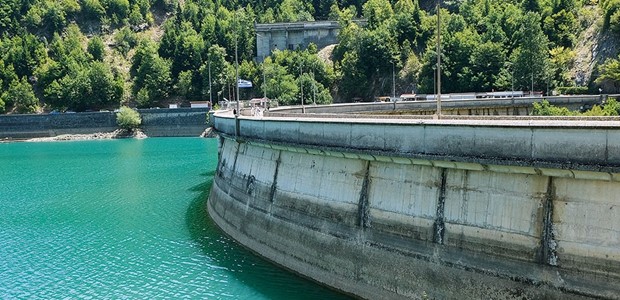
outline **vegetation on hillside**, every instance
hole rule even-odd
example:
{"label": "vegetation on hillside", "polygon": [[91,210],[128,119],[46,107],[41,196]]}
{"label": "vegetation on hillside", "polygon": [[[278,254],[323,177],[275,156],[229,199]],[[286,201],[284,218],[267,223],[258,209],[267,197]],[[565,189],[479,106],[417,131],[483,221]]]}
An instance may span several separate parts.
{"label": "vegetation on hillside", "polygon": [[[142,107],[160,106],[166,103],[200,99],[218,101],[235,98],[235,61],[238,61],[239,77],[253,82],[254,88],[240,90],[243,99],[265,95],[284,104],[299,104],[303,94],[304,102],[326,103],[337,101],[370,100],[377,96],[391,94],[394,74],[397,93],[434,93],[436,13],[431,0],[293,0],[241,1],[221,0],[3,0],[0,6],[0,112],[29,113],[55,109],[83,111],[117,107],[121,104]],[[455,0],[442,3],[442,92],[464,92],[498,90],[550,91],[556,88],[574,86],[574,81],[568,71],[575,58],[574,46],[579,32],[584,29],[577,16],[588,6],[598,5],[604,21],[600,29],[615,34],[620,33],[620,0]],[[308,21],[325,19],[338,20],[342,29],[330,63],[319,59],[316,47],[294,51],[276,51],[262,63],[255,63],[255,23]],[[600,66],[598,79],[592,84],[620,84],[619,59],[612,59]],[[368,26],[362,27],[352,20],[366,18]]]}
{"label": "vegetation on hillside", "polygon": [[620,113],[620,103],[617,102],[617,100],[612,98],[605,103],[601,106],[595,105],[590,109],[582,112],[580,111],[572,111],[565,107],[559,107],[552,105],[546,100],[539,102],[535,102],[533,105],[533,109],[530,115],[537,116],[618,116]]}

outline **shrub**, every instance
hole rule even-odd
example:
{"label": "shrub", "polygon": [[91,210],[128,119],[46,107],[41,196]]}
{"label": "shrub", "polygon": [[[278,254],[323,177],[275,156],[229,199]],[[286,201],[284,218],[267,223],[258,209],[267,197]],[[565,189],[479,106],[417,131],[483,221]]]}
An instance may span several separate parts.
{"label": "shrub", "polygon": [[588,93],[588,87],[580,86],[570,86],[568,87],[557,87],[556,89],[560,94],[567,95],[583,95]]}
{"label": "shrub", "polygon": [[571,116],[577,114],[564,107],[558,107],[551,105],[546,99],[541,102],[537,102],[533,103],[533,109],[530,115],[537,116]]}
{"label": "shrub", "polygon": [[139,127],[141,123],[141,119],[139,114],[137,111],[130,108],[126,106],[122,106],[117,114],[117,124],[120,128],[124,129],[131,130],[135,129]]}

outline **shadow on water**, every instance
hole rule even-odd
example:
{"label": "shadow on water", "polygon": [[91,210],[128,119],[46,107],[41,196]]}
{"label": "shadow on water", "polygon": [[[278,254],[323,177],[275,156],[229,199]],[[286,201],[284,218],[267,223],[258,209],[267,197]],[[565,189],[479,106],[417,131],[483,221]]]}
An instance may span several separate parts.
{"label": "shadow on water", "polygon": [[[217,266],[219,272],[227,272],[248,289],[267,299],[351,299],[351,298],[293,274],[259,257],[224,234],[210,218],[206,207],[215,171],[202,174],[205,181],[189,189],[197,193],[186,213],[186,223],[193,241],[199,245],[203,253],[211,260],[205,263]],[[250,295],[235,295],[235,291],[228,290],[226,294],[233,295],[235,299],[251,299]]]}

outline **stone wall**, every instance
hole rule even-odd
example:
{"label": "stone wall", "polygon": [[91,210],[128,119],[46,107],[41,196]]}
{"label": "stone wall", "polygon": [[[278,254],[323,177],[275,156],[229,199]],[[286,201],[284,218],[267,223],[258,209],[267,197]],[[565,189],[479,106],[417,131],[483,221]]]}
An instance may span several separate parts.
{"label": "stone wall", "polygon": [[620,126],[614,122],[583,123],[566,121],[506,122],[417,120],[413,121],[341,119],[234,118],[216,113],[215,127],[221,133],[218,169],[208,204],[209,213],[218,225],[235,239],[267,258],[294,271],[341,290],[368,299],[430,298],[443,299],[577,299],[585,297],[620,299],[620,203],[616,196],[620,190],[620,159],[615,157]]}
{"label": "stone wall", "polygon": [[[65,134],[86,134],[100,132],[111,132],[118,128],[116,124],[116,112],[86,112],[83,113],[43,114],[35,115],[0,115],[0,139],[22,139],[55,136]],[[206,122],[206,114],[209,109],[161,109],[139,110],[144,123],[141,127],[148,136],[199,136],[208,126]]]}

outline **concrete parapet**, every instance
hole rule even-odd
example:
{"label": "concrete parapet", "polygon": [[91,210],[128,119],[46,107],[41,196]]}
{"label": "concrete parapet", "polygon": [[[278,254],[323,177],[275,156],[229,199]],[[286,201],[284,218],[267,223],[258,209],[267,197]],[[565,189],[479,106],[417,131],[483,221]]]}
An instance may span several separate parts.
{"label": "concrete parapet", "polygon": [[208,203],[209,214],[220,227],[238,241],[276,263],[332,287],[365,299],[576,299],[587,298],[620,299],[620,234],[620,203],[615,195],[620,194],[620,172],[611,152],[616,145],[608,139],[620,130],[617,122],[584,123],[580,121],[396,120],[295,118],[236,118],[216,113],[214,126],[221,133],[219,163]]}
{"label": "concrete parapet", "polygon": [[216,114],[215,127],[221,133],[242,138],[292,145],[306,145],[342,149],[354,152],[403,156],[413,158],[448,158],[465,162],[479,162],[484,164],[547,167],[565,169],[613,172],[620,170],[620,138],[613,138],[620,134],[620,121],[603,121],[597,122],[562,120],[504,120],[500,121],[486,120],[379,119],[319,118],[287,118],[267,117],[259,119],[242,117],[234,118]]}

